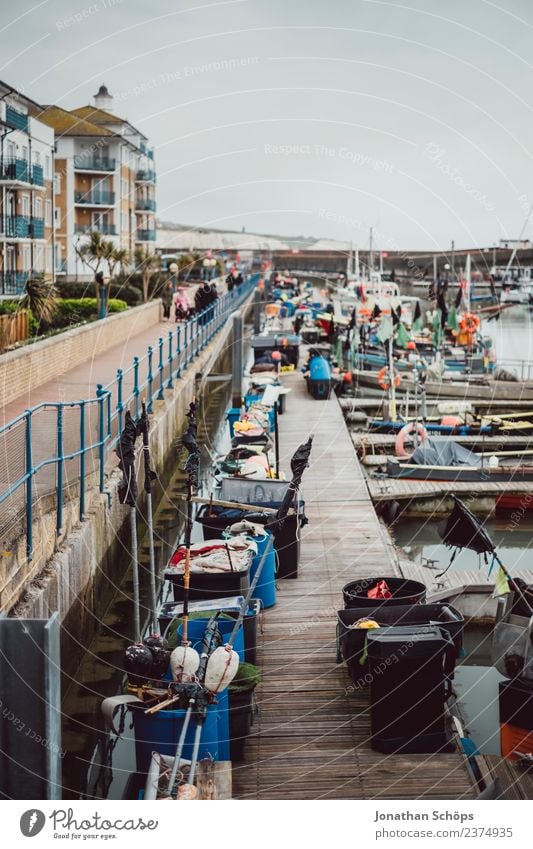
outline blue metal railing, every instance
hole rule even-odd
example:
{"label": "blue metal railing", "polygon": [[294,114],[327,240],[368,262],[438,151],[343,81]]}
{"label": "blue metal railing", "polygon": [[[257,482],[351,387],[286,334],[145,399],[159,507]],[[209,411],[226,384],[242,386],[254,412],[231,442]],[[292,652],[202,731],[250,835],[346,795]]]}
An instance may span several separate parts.
{"label": "blue metal railing", "polygon": [[52,495],[56,514],[56,534],[62,533],[65,501],[77,496],[79,500],[79,520],[84,518],[89,477],[93,474],[101,492],[105,492],[105,463],[108,452],[114,448],[122,430],[126,409],[136,416],[140,414],[141,400],[146,398],[148,411],[153,411],[154,401],[165,399],[165,392],[173,388],[185,369],[202,352],[228,319],[229,315],[247,299],[257,284],[260,275],[253,275],[240,287],[224,295],[201,313],[173,328],[142,356],[135,356],[129,369],[117,369],[116,376],[107,385],[97,384],[96,397],[70,402],[45,402],[27,410],[0,429],[0,478],[4,487],[0,494],[0,533],[5,541],[14,527],[18,537],[22,518],[26,539],[27,560],[32,560],[34,550],[33,533],[36,504]]}

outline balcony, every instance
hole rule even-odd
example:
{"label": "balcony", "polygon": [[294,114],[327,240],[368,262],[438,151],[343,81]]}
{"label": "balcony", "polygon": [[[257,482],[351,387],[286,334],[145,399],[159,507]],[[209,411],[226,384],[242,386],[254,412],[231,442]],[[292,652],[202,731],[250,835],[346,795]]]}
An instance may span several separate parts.
{"label": "balcony", "polygon": [[156,207],[156,203],[155,199],[149,199],[145,198],[141,199],[137,198],[135,202],[135,206],[136,210],[145,211],[155,211]]}
{"label": "balcony", "polygon": [[30,275],[30,271],[0,271],[0,291],[2,295],[20,295],[24,293],[25,287]]}
{"label": "balcony", "polygon": [[136,182],[149,182],[156,183],[156,176],[155,171],[151,170],[138,170],[136,173]]}
{"label": "balcony", "polygon": [[9,238],[25,238],[29,237],[30,231],[30,220],[29,216],[6,216],[2,222],[2,233]]}
{"label": "balcony", "polygon": [[32,238],[37,239],[44,239],[44,219],[36,218],[31,217],[29,232]]}
{"label": "balcony", "polygon": [[117,235],[116,226],[113,224],[103,224],[97,225],[75,224],[75,234],[89,235],[93,232],[98,232],[103,235]]}
{"label": "balcony", "polygon": [[30,171],[28,161],[23,159],[15,159],[13,160],[4,160],[0,165],[0,179],[13,182],[17,181],[26,183],[30,183]]}
{"label": "balcony", "polygon": [[81,154],[74,157],[74,166],[75,170],[84,171],[103,171],[105,172],[114,171],[116,166],[116,159],[112,158],[94,156]]}
{"label": "balcony", "polygon": [[147,155],[152,161],[154,158],[154,152],[153,148],[147,150]]}
{"label": "balcony", "polygon": [[156,233],[155,229],[148,230],[146,229],[137,229],[136,234],[136,241],[155,241],[156,237]]}
{"label": "balcony", "polygon": [[28,131],[28,115],[20,112],[7,104],[6,109],[5,123],[14,129],[22,130],[26,132]]}
{"label": "balcony", "polygon": [[86,192],[75,191],[75,203],[80,204],[94,206],[114,206],[115,202],[115,193],[97,189]]}
{"label": "balcony", "polygon": [[31,174],[32,176],[32,184],[39,186],[44,186],[44,176],[43,167],[39,165],[33,165]]}

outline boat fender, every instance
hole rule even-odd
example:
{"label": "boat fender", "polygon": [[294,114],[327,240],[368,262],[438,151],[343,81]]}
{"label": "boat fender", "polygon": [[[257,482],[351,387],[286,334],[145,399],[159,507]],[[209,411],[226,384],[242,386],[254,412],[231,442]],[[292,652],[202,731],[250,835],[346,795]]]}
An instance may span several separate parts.
{"label": "boat fender", "polygon": [[410,458],[412,452],[410,453],[406,451],[404,444],[407,437],[415,430],[422,441],[426,441],[429,437],[425,428],[421,423],[409,422],[399,431],[395,441],[395,453],[397,457],[404,459]]}
{"label": "boat fender", "polygon": [[206,689],[215,694],[220,692],[227,688],[237,673],[239,665],[239,656],[229,645],[219,646],[210,656],[207,663],[204,685]]}
{"label": "boat fender", "polygon": [[191,680],[197,671],[200,663],[200,658],[198,652],[188,644],[178,646],[174,649],[170,657],[170,664],[173,681]]}
{"label": "boat fender", "polygon": [[[384,366],[378,373],[377,377],[379,385],[383,390],[387,391],[390,387],[390,378],[388,366]],[[398,388],[401,382],[401,376],[394,369],[393,374],[393,383],[395,388]]]}
{"label": "boat fender", "polygon": [[101,706],[102,715],[103,715],[106,728],[117,737],[121,736],[119,731],[114,724],[114,718],[115,714],[119,708],[123,708],[127,709],[129,704],[136,703],[144,703],[137,696],[131,695],[119,695],[104,699]]}

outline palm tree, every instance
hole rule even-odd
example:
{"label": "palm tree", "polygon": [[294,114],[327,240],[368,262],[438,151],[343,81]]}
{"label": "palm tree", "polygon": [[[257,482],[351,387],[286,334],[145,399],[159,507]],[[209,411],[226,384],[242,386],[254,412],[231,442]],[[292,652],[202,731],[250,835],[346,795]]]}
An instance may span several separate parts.
{"label": "palm tree", "polygon": [[150,278],[153,271],[154,271],[159,267],[160,259],[158,255],[152,254],[144,247],[138,247],[135,251],[135,260],[142,277],[143,300],[146,304],[148,300]]}
{"label": "palm tree", "polygon": [[[81,260],[92,270],[95,276],[101,270],[104,263],[107,263],[111,278],[113,276],[117,267],[127,263],[129,259],[129,255],[127,249],[117,248],[112,241],[103,239],[99,231],[91,231],[88,241],[75,248],[76,252]],[[100,315],[100,286],[96,284],[97,311]],[[105,282],[106,290],[106,302],[108,298],[109,284],[109,279]]]}
{"label": "palm tree", "polygon": [[29,309],[38,322],[43,322],[46,324],[50,324],[57,310],[58,291],[52,282],[46,280],[43,275],[36,275],[27,281],[24,294],[20,303],[23,309]]}

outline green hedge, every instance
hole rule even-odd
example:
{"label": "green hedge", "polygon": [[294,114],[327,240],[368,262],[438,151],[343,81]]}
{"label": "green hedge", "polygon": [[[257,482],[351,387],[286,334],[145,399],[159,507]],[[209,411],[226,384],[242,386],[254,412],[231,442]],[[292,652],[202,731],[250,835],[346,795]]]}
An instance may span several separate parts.
{"label": "green hedge", "polygon": [[[40,330],[41,334],[53,330],[62,329],[83,322],[95,320],[98,317],[97,312],[97,302],[96,298],[70,298],[66,299],[59,299],[57,303],[57,309],[51,324],[42,323]],[[124,311],[129,307],[123,300],[113,299],[108,300],[108,313],[115,313]]]}
{"label": "green hedge", "polygon": [[[142,304],[142,293],[141,289],[134,286],[129,278],[122,280],[116,278],[110,283],[109,290],[109,294],[111,298],[117,298],[124,302],[130,306],[136,306]],[[94,281],[90,283],[76,282],[67,282],[58,280],[56,286],[61,297],[65,299],[80,298],[96,298],[96,289]]]}

